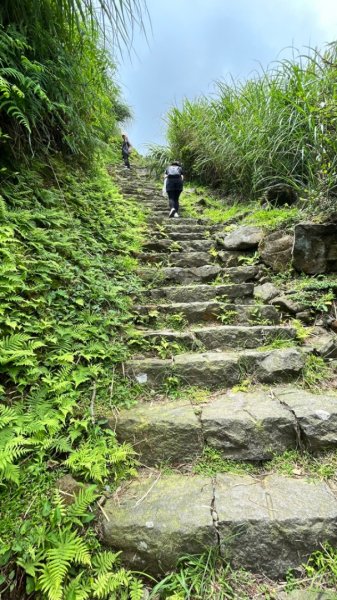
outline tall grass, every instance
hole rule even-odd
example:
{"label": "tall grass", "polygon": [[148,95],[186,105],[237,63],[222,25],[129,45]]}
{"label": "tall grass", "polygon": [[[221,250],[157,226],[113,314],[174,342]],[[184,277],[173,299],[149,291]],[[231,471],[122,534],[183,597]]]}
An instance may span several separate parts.
{"label": "tall grass", "polygon": [[[310,51],[309,55],[281,61],[248,81],[227,83],[218,81],[216,97],[210,99],[202,97],[193,101],[186,99],[181,108],[172,108],[167,115],[169,156],[180,157],[188,174],[204,183],[222,187],[226,192],[255,197],[274,185],[285,184],[300,190],[306,189],[326,194],[336,193],[337,140],[336,131],[337,107],[337,47],[335,43],[328,45],[322,54],[317,50]],[[151,153],[152,161],[162,152],[157,149]]]}

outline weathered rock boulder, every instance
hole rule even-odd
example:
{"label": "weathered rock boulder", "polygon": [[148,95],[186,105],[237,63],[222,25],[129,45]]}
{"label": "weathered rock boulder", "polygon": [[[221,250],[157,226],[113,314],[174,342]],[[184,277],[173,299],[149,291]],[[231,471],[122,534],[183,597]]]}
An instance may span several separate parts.
{"label": "weathered rock boulder", "polygon": [[272,283],[268,282],[255,286],[254,289],[254,296],[259,299],[266,303],[268,302],[280,294],[280,290],[275,287]]}
{"label": "weathered rock boulder", "polygon": [[275,297],[271,300],[271,304],[279,308],[284,312],[288,314],[295,314],[304,310],[304,306],[292,300],[291,295],[282,295]]}
{"label": "weathered rock boulder", "polygon": [[295,232],[292,263],[295,269],[309,274],[313,274],[337,271],[337,224],[323,224],[301,223],[295,226],[294,234]]}
{"label": "weathered rock boulder", "polygon": [[257,249],[259,243],[262,239],[263,235],[263,229],[259,227],[251,226],[243,226],[237,228],[226,236],[222,241],[221,244],[225,250],[252,250]]}
{"label": "weathered rock boulder", "polygon": [[276,231],[265,236],[261,241],[259,245],[259,251],[262,261],[276,272],[288,269],[290,265],[292,256],[293,235],[282,231]]}

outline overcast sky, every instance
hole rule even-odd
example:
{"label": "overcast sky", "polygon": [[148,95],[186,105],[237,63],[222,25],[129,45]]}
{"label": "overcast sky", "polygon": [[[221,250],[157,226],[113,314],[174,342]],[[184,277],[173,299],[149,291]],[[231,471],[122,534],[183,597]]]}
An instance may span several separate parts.
{"label": "overcast sky", "polygon": [[231,77],[242,80],[247,79],[261,64],[264,68],[273,61],[292,54],[291,45],[305,52],[308,45],[322,48],[325,43],[337,40],[337,0],[147,0],[152,26],[152,33],[148,26],[148,41],[141,35],[135,34],[132,62],[126,56],[119,69],[119,77],[125,99],[132,108],[135,116],[134,121],[125,127],[130,140],[137,149],[144,152],[148,143],[165,143],[165,114],[172,105],[180,105],[184,97],[192,99],[203,94],[208,95],[214,91],[214,81]]}

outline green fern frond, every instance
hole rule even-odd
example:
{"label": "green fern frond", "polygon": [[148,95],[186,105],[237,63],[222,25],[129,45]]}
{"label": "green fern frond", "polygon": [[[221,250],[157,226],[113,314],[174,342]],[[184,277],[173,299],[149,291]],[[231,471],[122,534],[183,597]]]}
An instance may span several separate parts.
{"label": "green fern frond", "polygon": [[142,583],[139,579],[133,578],[132,577],[131,583],[130,581],[129,588],[130,600],[142,600],[144,597],[144,587]]}
{"label": "green fern frond", "polygon": [[67,515],[70,519],[70,520],[74,517],[84,517],[87,515],[87,511],[89,507],[95,500],[98,496],[97,492],[97,488],[95,485],[91,485],[79,490],[80,491],[76,494],[74,502],[70,505],[67,511]]}
{"label": "green fern frond", "polygon": [[41,574],[38,579],[40,589],[47,595],[50,600],[62,600],[63,590],[63,584],[73,562],[78,564],[87,565],[91,564],[90,552],[85,542],[77,533],[68,528],[59,531],[58,535],[53,537],[53,547],[46,551],[46,561],[41,568]]}
{"label": "green fern frond", "polygon": [[112,594],[122,588],[127,588],[131,580],[130,572],[122,568],[115,572],[109,572],[103,575],[97,577],[92,587],[94,593],[93,594],[94,598],[104,599],[109,595],[107,594]]}
{"label": "green fern frond", "polygon": [[106,575],[110,571],[112,567],[119,564],[119,559],[121,552],[114,553],[109,551],[102,551],[95,555],[92,561],[93,567],[97,576]]}

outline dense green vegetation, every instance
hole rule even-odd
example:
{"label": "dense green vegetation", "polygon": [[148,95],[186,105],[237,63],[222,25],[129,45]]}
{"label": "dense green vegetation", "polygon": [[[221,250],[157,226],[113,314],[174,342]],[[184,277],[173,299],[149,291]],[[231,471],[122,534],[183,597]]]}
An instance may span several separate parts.
{"label": "dense green vegetation", "polygon": [[[102,26],[113,26],[113,44],[126,42],[132,19],[140,17],[141,1],[94,3],[89,0],[5,0],[0,6],[0,143],[1,147],[0,244],[0,374],[0,491],[2,511],[0,530],[0,592],[3,598],[27,597],[71,600],[92,597],[141,598],[141,583],[119,565],[119,555],[100,551],[95,532],[90,525],[94,515],[92,507],[99,491],[95,485],[104,482],[112,489],[120,479],[133,472],[134,454],[131,446],[119,445],[102,416],[105,407],[131,402],[129,389],[119,384],[119,367],[128,352],[123,333],[130,316],[131,295],[138,287],[133,254],[140,246],[143,216],[133,203],[123,200],[106,167],[116,161],[118,124],[131,114],[123,102],[115,78],[115,62],[103,43]],[[92,485],[79,491],[75,504],[67,506],[67,498],[56,490],[56,481],[67,472]]]}
{"label": "dense green vegetation", "polygon": [[161,168],[169,156],[181,159],[189,176],[201,182],[222,188],[227,194],[234,194],[245,200],[260,196],[269,188],[278,185],[288,185],[299,191],[301,196],[330,196],[329,205],[336,191],[336,166],[337,146],[336,123],[336,83],[337,49],[333,43],[322,54],[313,50],[309,56],[301,56],[293,60],[283,60],[256,77],[244,82],[218,83],[216,97],[210,99],[202,97],[193,101],[186,99],[181,108],[172,108],[167,115],[167,148],[153,147],[150,158],[152,164]]}

